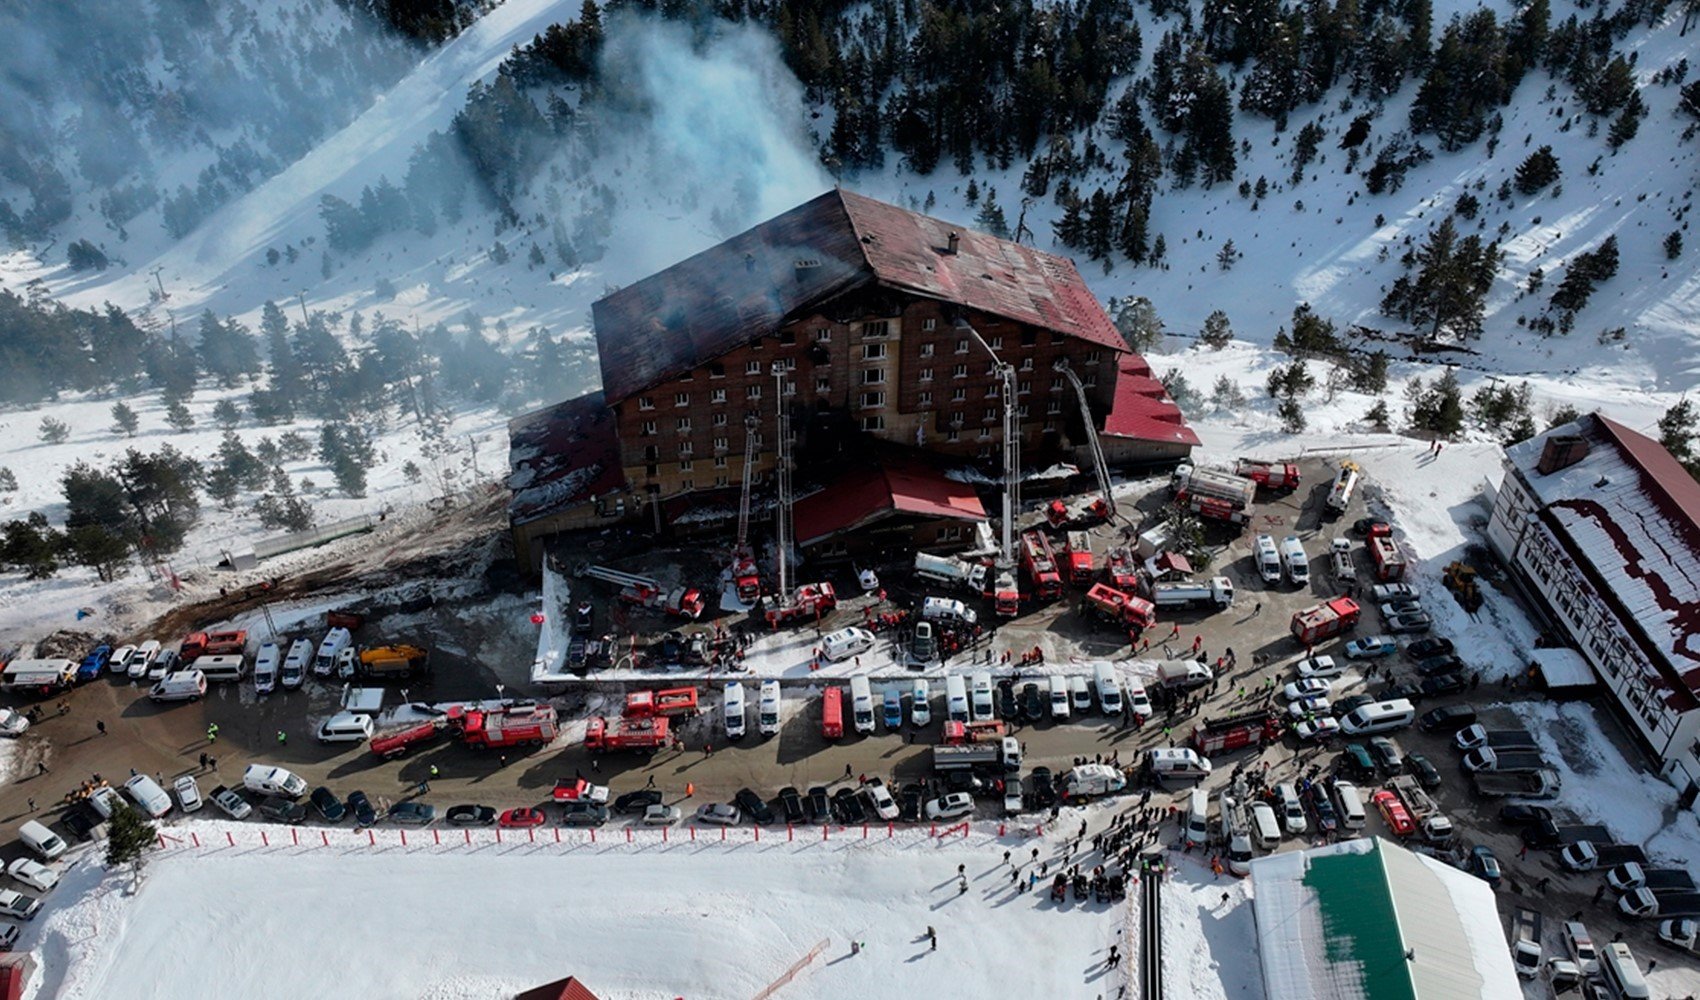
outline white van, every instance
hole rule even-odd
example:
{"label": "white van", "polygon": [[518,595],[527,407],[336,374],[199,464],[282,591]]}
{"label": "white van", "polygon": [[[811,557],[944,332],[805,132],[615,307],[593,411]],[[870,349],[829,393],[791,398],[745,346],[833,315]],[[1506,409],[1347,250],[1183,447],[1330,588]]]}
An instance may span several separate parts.
{"label": "white van", "polygon": [[276,687],[282,656],[282,652],[276,643],[268,642],[261,645],[255,657],[253,675],[254,685],[257,693],[263,694],[273,691]]}
{"label": "white van", "polygon": [[31,819],[19,827],[19,836],[24,845],[45,861],[52,861],[64,855],[67,849],[66,843],[41,822]]}
{"label": "white van", "polygon": [[966,683],[961,674],[951,674],[946,677],[947,705],[947,716],[950,721],[966,723],[970,721],[970,710]]}
{"label": "white van", "polygon": [[1606,945],[1600,955],[1600,976],[1614,1000],[1647,1000],[1651,995],[1639,965],[1628,945],[1620,942],[1614,942]]}
{"label": "white van", "polygon": [[282,795],[289,798],[298,798],[307,791],[306,782],[301,777],[286,769],[270,765],[258,764],[249,764],[245,770],[243,780],[245,789],[264,795]]}
{"label": "white van", "polygon": [[747,723],[746,714],[745,691],[743,685],[739,682],[734,681],[726,684],[724,691],[723,706],[726,735],[729,740],[741,739],[746,733]]}
{"label": "white van", "polygon": [[1309,582],[1308,560],[1301,541],[1297,536],[1289,535],[1284,538],[1281,544],[1281,553],[1287,576],[1292,585],[1299,587],[1307,586]]}
{"label": "white van", "polygon": [[196,659],[194,667],[203,674],[208,682],[229,682],[240,681],[246,673],[247,664],[245,656],[241,654],[223,654],[219,655],[204,655]]}
{"label": "white van", "polygon": [[1192,846],[1206,846],[1209,842],[1209,793],[1203,787],[1195,787],[1189,795],[1189,802],[1184,831],[1185,842]]}
{"label": "white van", "polygon": [[1068,680],[1073,712],[1080,713],[1090,711],[1093,703],[1092,696],[1086,678],[1082,675],[1071,675]]}
{"label": "white van", "polygon": [[149,698],[157,702],[180,701],[197,701],[205,694],[207,686],[206,674],[198,668],[189,668],[169,675],[152,686],[149,692]]}
{"label": "white van", "polygon": [[169,813],[172,808],[172,801],[166,792],[148,774],[138,774],[131,777],[124,783],[123,788],[141,811],[152,818],[157,819]]}
{"label": "white van", "polygon": [[1192,748],[1176,747],[1163,747],[1150,750],[1147,757],[1147,765],[1154,776],[1160,780],[1172,779],[1179,780],[1201,779],[1209,776],[1212,770],[1212,763]]}
{"label": "white van", "polygon": [[159,640],[149,639],[138,645],[128,662],[126,676],[131,679],[140,679],[146,676],[153,662],[158,656],[162,649],[162,645]]}
{"label": "white van", "polygon": [[977,672],[970,677],[970,704],[972,720],[977,722],[993,720],[995,713],[992,680],[989,672]]}
{"label": "white van", "polygon": [[352,637],[348,628],[332,628],[320,643],[312,664],[312,672],[318,676],[329,676],[335,671],[337,656],[343,650],[352,647]]}
{"label": "white van", "polygon": [[1269,852],[1279,847],[1281,840],[1280,826],[1273,808],[1266,802],[1259,800],[1253,802],[1249,808],[1251,833],[1258,847]]}
{"label": "white van", "polygon": [[919,728],[930,725],[931,718],[930,709],[930,683],[924,679],[915,679],[912,684],[910,713],[912,723]]}
{"label": "white van", "polygon": [[291,690],[301,688],[312,663],[313,647],[309,640],[301,639],[291,644],[281,670],[279,682],[283,688]]}
{"label": "white van", "polygon": [[1113,666],[1108,663],[1100,663],[1095,667],[1094,682],[1100,708],[1103,713],[1110,716],[1120,715],[1123,711],[1123,702],[1120,684]]}
{"label": "white van", "polygon": [[123,798],[116,789],[109,786],[103,786],[95,789],[90,793],[86,801],[105,820],[110,820],[118,806],[123,805]]}
{"label": "white van", "polygon": [[857,733],[872,733],[875,728],[875,711],[868,677],[864,675],[852,676],[850,685],[853,723]]}
{"label": "white van", "polygon": [[1070,704],[1067,680],[1062,674],[1053,674],[1048,677],[1048,685],[1050,704],[1050,713],[1053,719],[1067,719],[1070,715]]}
{"label": "white van", "polygon": [[761,683],[758,711],[758,730],[764,736],[777,735],[780,730],[780,714],[781,700],[780,685],[777,680],[766,680]]}
{"label": "white van", "polygon": [[971,626],[977,624],[977,613],[968,607],[960,600],[948,598],[928,597],[923,600],[921,618],[949,623]]}
{"label": "white van", "polygon": [[1358,473],[1356,464],[1351,462],[1343,462],[1326,498],[1326,507],[1335,512],[1344,512],[1350,504],[1352,494],[1358,481]]}
{"label": "white van", "polygon": [[1256,537],[1253,557],[1260,577],[1265,584],[1277,584],[1281,581],[1283,572],[1280,556],[1274,538],[1268,534],[1260,534]]}
{"label": "white van", "polygon": [[343,711],[330,717],[318,728],[317,737],[321,743],[360,743],[370,739],[374,728],[372,715]]}
{"label": "white van", "polygon": [[1339,722],[1342,732],[1355,735],[1389,732],[1407,727],[1415,717],[1415,709],[1409,700],[1397,699],[1360,706],[1349,713]]}
{"label": "white van", "polygon": [[1133,714],[1141,719],[1148,719],[1153,715],[1154,710],[1148,694],[1142,682],[1135,677],[1126,681],[1123,686],[1122,691]]}
{"label": "white van", "polygon": [[1356,831],[1363,829],[1366,816],[1361,794],[1354,783],[1337,779],[1333,784],[1333,791],[1341,826],[1347,830]]}
{"label": "white van", "polygon": [[0,689],[13,690],[69,688],[75,681],[79,663],[69,659],[56,658],[52,659],[16,659],[6,664],[0,674]]}
{"label": "white van", "polygon": [[846,627],[823,636],[821,648],[828,661],[837,662],[858,656],[872,649],[875,641],[872,633],[859,627]]}

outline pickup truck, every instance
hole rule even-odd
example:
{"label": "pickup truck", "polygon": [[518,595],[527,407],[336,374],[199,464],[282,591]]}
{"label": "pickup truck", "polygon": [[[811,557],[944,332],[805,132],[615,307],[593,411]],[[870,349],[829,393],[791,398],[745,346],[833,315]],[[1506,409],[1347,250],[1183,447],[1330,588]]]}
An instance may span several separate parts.
{"label": "pickup truck", "polygon": [[219,785],[212,790],[209,797],[216,806],[232,819],[239,820],[247,818],[252,812],[252,805],[239,793],[223,785]]}
{"label": "pickup truck", "polygon": [[1670,891],[1689,892],[1700,891],[1692,877],[1686,870],[1673,868],[1659,869],[1649,868],[1639,862],[1628,862],[1615,867],[1607,873],[1607,881],[1615,891],[1624,892],[1639,888],[1647,888],[1656,891]]}
{"label": "pickup truck", "polygon": [[1631,863],[1641,864],[1648,861],[1640,845],[1583,840],[1565,846],[1559,853],[1560,862],[1571,871],[1584,872]]}
{"label": "pickup truck", "polygon": [[1529,772],[1501,773],[1475,772],[1471,776],[1471,783],[1476,795],[1486,798],[1512,796],[1534,799],[1556,799],[1561,787],[1561,779],[1557,772],[1550,769]]}
{"label": "pickup truck", "polygon": [[1541,913],[1521,907],[1514,909],[1511,927],[1511,950],[1514,968],[1518,976],[1525,979],[1538,978],[1542,965],[1542,931],[1543,919]]}
{"label": "pickup truck", "polygon": [[1523,828],[1521,836],[1522,843],[1530,848],[1543,849],[1559,848],[1585,840],[1604,843],[1611,842],[1612,836],[1608,828],[1598,825],[1572,824],[1560,825],[1550,819],[1543,819]]}
{"label": "pickup truck", "polygon": [[1483,725],[1477,723],[1465,727],[1454,734],[1454,745],[1461,750],[1470,750],[1483,747],[1508,750],[1517,749],[1536,750],[1540,747],[1529,732],[1521,730],[1487,730]]}
{"label": "pickup truck", "polygon": [[1503,750],[1490,747],[1482,747],[1468,751],[1461,762],[1467,771],[1507,773],[1539,771],[1545,768],[1544,758],[1538,751],[1516,750]]}
{"label": "pickup truck", "polygon": [[1644,888],[1632,890],[1619,898],[1618,909],[1625,915],[1638,918],[1665,917],[1691,917],[1700,916],[1700,892],[1659,892]]}

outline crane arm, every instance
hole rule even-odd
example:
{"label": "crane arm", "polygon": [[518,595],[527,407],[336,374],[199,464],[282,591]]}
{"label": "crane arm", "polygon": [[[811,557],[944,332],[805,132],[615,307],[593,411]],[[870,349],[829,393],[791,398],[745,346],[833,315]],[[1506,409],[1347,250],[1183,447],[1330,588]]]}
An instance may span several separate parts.
{"label": "crane arm", "polygon": [[1083,382],[1068,364],[1066,358],[1060,358],[1054,365],[1055,369],[1065,376],[1075,391],[1089,445],[1089,449],[1102,497],[1109,510],[1110,519],[1115,520],[1117,512],[1106,460],[1095,428]]}

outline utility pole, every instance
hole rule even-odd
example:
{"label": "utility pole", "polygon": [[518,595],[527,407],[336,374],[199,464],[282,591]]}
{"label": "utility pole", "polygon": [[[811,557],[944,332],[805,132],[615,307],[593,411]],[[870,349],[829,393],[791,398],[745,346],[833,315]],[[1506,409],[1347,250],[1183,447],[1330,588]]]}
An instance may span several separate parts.
{"label": "utility pole", "polygon": [[305,304],[305,294],[304,289],[298,291],[298,298],[303,317],[303,323],[305,324],[310,322]]}
{"label": "utility pole", "polygon": [[168,293],[164,290],[161,278],[161,273],[163,269],[163,265],[156,265],[149,273],[155,277],[158,290],[161,301],[165,301],[169,299]]}

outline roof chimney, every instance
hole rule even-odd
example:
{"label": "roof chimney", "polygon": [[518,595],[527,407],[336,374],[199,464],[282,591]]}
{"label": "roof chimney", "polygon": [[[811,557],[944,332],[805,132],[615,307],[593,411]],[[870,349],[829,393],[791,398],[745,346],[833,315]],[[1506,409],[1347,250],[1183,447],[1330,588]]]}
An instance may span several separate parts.
{"label": "roof chimney", "polygon": [[1545,476],[1578,463],[1588,455],[1589,447],[1586,439],[1579,435],[1553,435],[1544,442],[1542,453],[1536,465],[1537,471]]}
{"label": "roof chimney", "polygon": [[950,255],[956,255],[959,249],[960,237],[957,232],[949,232],[947,239],[947,244],[946,253]]}

